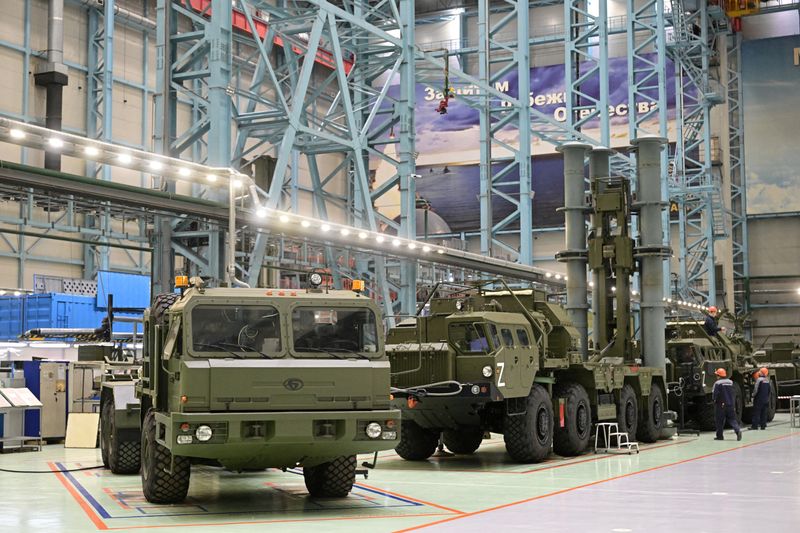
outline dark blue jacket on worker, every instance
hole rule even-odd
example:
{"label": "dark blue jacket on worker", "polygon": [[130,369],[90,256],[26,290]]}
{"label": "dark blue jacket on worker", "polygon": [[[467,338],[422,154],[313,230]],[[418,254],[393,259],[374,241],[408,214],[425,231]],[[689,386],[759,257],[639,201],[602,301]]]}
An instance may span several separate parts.
{"label": "dark blue jacket on worker", "polygon": [[755,383],[753,393],[753,404],[757,406],[769,404],[770,392],[770,382],[768,377],[760,376]]}
{"label": "dark blue jacket on worker", "polygon": [[724,406],[732,408],[734,407],[734,389],[733,382],[727,378],[723,378],[716,381],[713,386],[712,393],[712,399],[717,406]]}
{"label": "dark blue jacket on worker", "polygon": [[704,322],[703,326],[706,332],[710,336],[715,336],[722,329],[717,324],[717,323],[713,316],[707,315]]}

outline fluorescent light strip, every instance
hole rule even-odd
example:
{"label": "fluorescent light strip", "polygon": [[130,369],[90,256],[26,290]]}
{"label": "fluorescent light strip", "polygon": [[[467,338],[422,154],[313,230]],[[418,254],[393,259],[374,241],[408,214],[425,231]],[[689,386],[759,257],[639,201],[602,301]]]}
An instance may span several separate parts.
{"label": "fluorescent light strip", "polygon": [[119,166],[145,172],[163,172],[163,176],[169,179],[179,179],[194,176],[204,176],[207,182],[225,186],[229,185],[229,180],[233,180],[234,188],[253,182],[249,176],[230,168],[213,167],[102,141],[5,118],[0,118],[0,140],[36,149],[59,150],[72,157],[95,159],[102,155],[108,156],[103,159],[103,163],[114,166]]}

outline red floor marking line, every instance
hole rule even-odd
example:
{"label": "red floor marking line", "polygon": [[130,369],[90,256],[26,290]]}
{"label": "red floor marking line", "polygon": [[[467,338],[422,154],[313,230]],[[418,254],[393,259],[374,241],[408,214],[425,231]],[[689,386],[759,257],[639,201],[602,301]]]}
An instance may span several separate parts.
{"label": "red floor marking line", "polygon": [[[518,474],[528,474],[555,469],[606,459],[611,458],[622,454],[609,454],[607,455],[597,456],[585,459],[569,462],[542,468],[537,468],[521,472]],[[688,440],[678,441],[655,446],[646,447],[641,449],[640,453],[642,452],[669,447],[695,441],[697,439],[690,439]]]}
{"label": "red floor marking line", "polygon": [[113,493],[112,489],[108,488],[103,488],[103,491],[113,500],[125,510],[131,510],[131,507],[122,501],[119,496]]}
{"label": "red floor marking line", "polygon": [[187,527],[210,527],[247,525],[266,524],[308,522],[317,522],[351,520],[388,519],[411,518],[422,517],[443,516],[443,513],[425,513],[421,514],[401,515],[388,515],[382,516],[378,515],[368,516],[346,517],[330,517],[310,519],[289,519],[273,520],[251,521],[229,522],[189,523],[162,524],[150,525],[104,528],[103,529],[114,531],[124,531],[138,529],[172,528]]}
{"label": "red floor marking line", "polygon": [[98,530],[107,530],[109,529],[103,521],[77,492],[73,486],[68,481],[59,471],[52,462],[48,462],[49,468],[54,471],[56,476],[62,484],[72,496],[94,524]]}
{"label": "red floor marking line", "polygon": [[368,489],[374,490],[381,493],[385,493],[400,498],[409,500],[414,502],[433,507],[453,513],[458,514],[464,514],[465,512],[423,500],[408,496],[404,494],[396,493],[389,491],[385,489],[372,486],[362,483],[358,483],[357,486],[362,486]]}
{"label": "red floor marking line", "polygon": [[457,516],[447,518],[429,523],[400,530],[396,530],[394,533],[405,533],[452,521],[522,504],[558,495],[616,480],[625,478],[703,459],[746,448],[792,437],[799,435],[794,433],[749,444],[742,445],[737,447],[706,454],[700,456],[653,467],[646,469],[588,483],[517,501],[511,502],[481,510],[462,514]]}

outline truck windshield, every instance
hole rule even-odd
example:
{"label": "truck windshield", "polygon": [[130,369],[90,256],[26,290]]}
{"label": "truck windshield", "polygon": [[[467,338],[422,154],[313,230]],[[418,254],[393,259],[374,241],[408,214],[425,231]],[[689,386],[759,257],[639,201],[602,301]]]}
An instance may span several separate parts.
{"label": "truck windshield", "polygon": [[486,325],[479,323],[451,323],[449,326],[449,339],[461,353],[482,354],[486,354],[491,350],[486,332]]}
{"label": "truck windshield", "polygon": [[294,309],[292,316],[292,333],[295,352],[319,355],[330,354],[373,354],[378,352],[378,334],[375,314],[370,309],[364,308],[299,307]]}
{"label": "truck windshield", "polygon": [[192,335],[192,344],[194,352],[203,352],[205,356],[210,353],[219,357],[227,357],[233,354],[239,357],[261,357],[274,356],[282,351],[280,332],[280,317],[276,308],[269,306],[198,305],[191,311]]}

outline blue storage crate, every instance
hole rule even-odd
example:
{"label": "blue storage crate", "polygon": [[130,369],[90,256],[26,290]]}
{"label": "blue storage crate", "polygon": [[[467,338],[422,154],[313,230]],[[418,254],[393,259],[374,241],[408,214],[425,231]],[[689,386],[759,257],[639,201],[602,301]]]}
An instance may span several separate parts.
{"label": "blue storage crate", "polygon": [[24,323],[22,312],[25,297],[7,296],[2,296],[0,299],[0,339],[7,341],[11,341],[16,340],[18,335],[23,331]]}
{"label": "blue storage crate", "polygon": [[37,328],[96,328],[100,327],[103,314],[97,312],[95,305],[95,298],[90,296],[80,296],[57,293],[35,294],[27,296],[25,303],[25,330]]}
{"label": "blue storage crate", "polygon": [[150,305],[150,276],[126,273],[101,271],[97,273],[97,298],[96,305],[98,309],[106,309],[109,294],[113,294],[113,304],[115,308],[139,308],[143,310]]}

